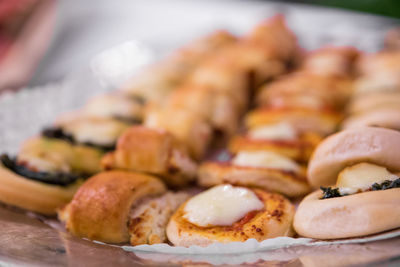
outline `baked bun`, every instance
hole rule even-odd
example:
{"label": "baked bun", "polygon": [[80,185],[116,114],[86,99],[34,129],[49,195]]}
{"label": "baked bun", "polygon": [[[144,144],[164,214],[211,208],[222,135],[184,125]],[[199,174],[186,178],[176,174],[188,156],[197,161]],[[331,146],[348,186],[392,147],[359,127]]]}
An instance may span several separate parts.
{"label": "baked bun", "polygon": [[384,107],[376,109],[359,114],[354,115],[350,117],[343,121],[342,128],[345,129],[356,128],[368,126],[373,126],[387,128],[396,130],[400,130],[400,105],[397,107]]}
{"label": "baked bun", "polygon": [[314,132],[323,135],[327,135],[335,131],[342,117],[338,113],[328,110],[315,110],[307,108],[278,108],[274,109],[268,108],[259,108],[261,109],[256,109],[248,113],[245,119],[246,128],[252,128],[269,124],[283,122],[289,123],[299,134],[307,132]]}
{"label": "baked bun", "polygon": [[400,170],[400,132],[388,129],[371,127],[361,127],[354,129],[349,129],[330,136],[321,142],[314,152],[308,166],[308,173],[307,177],[310,184],[316,188],[320,186],[329,186],[335,184],[339,173],[341,171],[348,166],[363,162],[367,162],[372,163],[386,167],[390,170],[395,172]]}
{"label": "baked bun", "polygon": [[290,197],[295,197],[307,194],[310,190],[310,188],[305,177],[305,171],[303,170],[299,173],[297,173],[281,169],[255,167],[251,166],[239,166],[232,164],[229,162],[213,162],[209,161],[200,165],[198,172],[198,184],[205,187],[210,187],[221,184],[227,183],[240,186],[260,188],[269,191],[280,193]]}
{"label": "baked bun", "polygon": [[370,191],[346,196],[327,199],[319,199],[322,195],[320,190],[308,195],[300,204],[297,209],[294,219],[294,228],[298,234],[307,237],[322,239],[329,239],[348,238],[368,235],[400,227],[400,209],[398,208],[400,204],[400,187],[381,191]]}
{"label": "baked bun", "polygon": [[130,238],[128,227],[129,214],[132,206],[139,202],[142,198],[160,195],[166,191],[166,189],[162,182],[156,178],[148,175],[130,172],[118,171],[111,171],[98,174],[92,177],[85,182],[78,191],[71,202],[59,212],[59,219],[64,222],[68,231],[79,237],[83,237],[104,242],[117,243],[122,243],[129,242]]}
{"label": "baked bun", "polygon": [[291,225],[294,214],[294,206],[286,199],[281,195],[270,193],[257,189],[251,189],[264,206],[261,210],[251,211],[239,220],[228,226],[215,226],[201,227],[188,221],[185,217],[185,207],[188,202],[184,203],[175,213],[171,218],[167,228],[167,235],[170,242],[176,246],[181,246],[188,247],[193,245],[206,246],[218,242],[224,243],[233,242],[242,242],[247,240],[253,238],[259,241],[280,236],[288,236],[292,235]]}
{"label": "baked bun", "polygon": [[58,208],[68,203],[72,198],[79,187],[82,183],[80,180],[67,185],[59,185],[46,183],[25,177],[18,174],[6,167],[0,162],[0,201],[13,206],[47,215],[55,215]]}
{"label": "baked bun", "polygon": [[177,186],[181,186],[186,185],[193,180],[196,173],[197,165],[187,154],[185,150],[179,142],[170,134],[164,130],[152,129],[141,126],[133,126],[124,132],[118,140],[116,150],[105,155],[102,160],[102,167],[106,170],[116,169],[141,172],[153,174],[158,176],[165,181],[168,185]]}

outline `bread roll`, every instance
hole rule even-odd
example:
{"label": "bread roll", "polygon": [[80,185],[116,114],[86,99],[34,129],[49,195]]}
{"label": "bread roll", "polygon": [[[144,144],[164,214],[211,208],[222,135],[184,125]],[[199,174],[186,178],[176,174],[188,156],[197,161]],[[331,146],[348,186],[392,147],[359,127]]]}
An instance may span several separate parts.
{"label": "bread roll", "polygon": [[400,132],[388,129],[371,127],[360,127],[362,128],[351,129],[340,132],[330,136],[320,143],[314,152],[309,162],[307,178],[310,184],[314,187],[335,185],[337,179],[338,173],[348,166],[363,162],[373,163],[385,167],[394,172],[400,171]]}
{"label": "bread roll", "polygon": [[130,172],[118,171],[111,171],[98,174],[92,177],[85,182],[78,191],[71,202],[59,212],[59,219],[64,222],[68,231],[77,236],[110,243],[124,243],[129,241],[130,237],[128,227],[129,214],[132,206],[143,198],[160,195],[166,191],[166,189],[162,182],[156,178],[148,175]]}

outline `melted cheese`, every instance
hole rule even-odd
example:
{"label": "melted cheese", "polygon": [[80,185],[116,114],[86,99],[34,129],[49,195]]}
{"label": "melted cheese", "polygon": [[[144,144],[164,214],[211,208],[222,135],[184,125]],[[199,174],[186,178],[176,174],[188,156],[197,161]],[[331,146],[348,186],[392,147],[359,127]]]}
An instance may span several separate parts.
{"label": "melted cheese", "polygon": [[232,161],[234,165],[242,166],[257,167],[265,168],[280,169],[288,171],[292,171],[296,172],[300,171],[300,167],[297,163],[292,160],[288,158],[273,152],[267,151],[257,151],[253,152],[247,151],[243,151],[238,153]]}
{"label": "melted cheese", "polygon": [[297,136],[295,129],[288,123],[284,122],[281,122],[281,123],[263,126],[252,129],[249,133],[249,137],[253,139],[261,139],[282,140],[292,140],[296,138]]}
{"label": "melted cheese", "polygon": [[249,212],[263,209],[264,205],[262,201],[258,198],[254,192],[248,189],[241,187],[234,187],[230,185],[219,185],[197,195],[192,198],[185,204],[183,217],[190,222],[200,227],[215,226],[229,226],[240,220],[242,218]]}
{"label": "melted cheese", "polygon": [[394,180],[398,178],[395,174],[391,173],[384,167],[377,165],[369,163],[360,163],[346,168],[339,173],[337,183],[336,185],[339,189],[341,193],[346,194],[352,194],[357,192],[366,190],[371,187],[375,183],[381,183],[386,180]]}

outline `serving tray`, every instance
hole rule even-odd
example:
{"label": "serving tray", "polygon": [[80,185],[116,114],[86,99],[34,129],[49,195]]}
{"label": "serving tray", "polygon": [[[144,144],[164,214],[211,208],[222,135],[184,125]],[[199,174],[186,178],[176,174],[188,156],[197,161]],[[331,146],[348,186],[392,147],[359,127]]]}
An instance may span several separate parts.
{"label": "serving tray", "polygon": [[[127,13],[115,14],[115,6],[111,7],[106,1],[99,1],[100,12],[94,14],[92,19],[114,16],[115,27],[122,26],[131,23],[129,28],[130,32],[126,40],[99,53],[84,64],[77,66],[80,59],[71,51],[75,44],[66,40],[64,46],[57,46],[57,31],[53,43],[32,81],[36,86],[0,94],[0,152],[15,153],[21,141],[37,133],[44,126],[52,122],[60,113],[75,109],[83,105],[92,96],[112,89],[119,86],[140,67],[162,56],[193,38],[219,28],[225,28],[239,34],[244,32],[261,20],[277,13],[284,13],[290,26],[296,33],[302,46],[308,49],[313,49],[327,44],[342,45],[353,45],[365,51],[376,51],[381,47],[385,31],[400,23],[392,19],[331,9],[325,9],[301,5],[289,5],[258,1],[185,1],[181,0],[165,1],[150,0],[145,2],[133,1],[120,1],[117,8],[134,12],[136,16],[129,21]],[[74,237],[67,233],[45,224],[34,215],[4,206],[0,206],[0,265],[81,266],[108,266],[157,265],[164,266],[228,264],[295,266],[337,266],[360,265],[380,266],[384,263],[393,266],[400,264],[400,237],[359,244],[335,244],[315,247],[297,246],[253,253],[213,255],[195,255],[156,253],[143,251],[127,252],[120,248],[92,242]],[[55,82],[47,83],[52,74],[68,70],[64,78]],[[63,13],[62,7],[69,4],[64,1],[59,7],[60,20],[65,19],[68,14]],[[142,25],[148,25],[149,29],[157,28],[160,34],[142,30]],[[137,59],[138,54],[143,57],[132,66],[129,59]],[[87,43],[83,44],[74,51],[89,49]],[[69,54],[72,60],[64,61]],[[109,66],[110,60],[116,64]]]}

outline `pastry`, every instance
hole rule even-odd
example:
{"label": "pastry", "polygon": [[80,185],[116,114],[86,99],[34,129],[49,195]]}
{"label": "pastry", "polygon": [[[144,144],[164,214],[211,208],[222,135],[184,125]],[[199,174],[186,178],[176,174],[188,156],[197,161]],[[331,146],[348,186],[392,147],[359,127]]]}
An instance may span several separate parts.
{"label": "pastry", "polygon": [[348,108],[348,113],[353,114],[358,113],[362,113],[370,111],[374,109],[385,108],[399,108],[400,98],[400,91],[398,92],[385,92],[370,94],[361,95],[356,97],[349,103]]}
{"label": "pastry", "polygon": [[347,130],[336,134],[324,140],[317,149],[309,165],[308,178],[313,186],[321,186],[321,190],[316,191],[307,196],[299,205],[294,220],[294,227],[297,233],[303,236],[322,239],[331,239],[357,237],[378,233],[400,227],[400,211],[397,207],[400,203],[400,155],[399,151],[400,145],[400,133],[389,129],[366,127],[353,130]]}
{"label": "pastry", "polygon": [[316,110],[309,108],[260,108],[249,112],[245,118],[245,126],[250,129],[252,128],[275,124],[282,122],[290,124],[296,131],[299,134],[310,132],[316,133],[324,136],[334,132],[341,120],[341,115],[334,111],[328,109]]}
{"label": "pastry", "polygon": [[238,153],[240,151],[261,151],[263,150],[272,151],[301,162],[307,162],[312,152],[316,146],[322,139],[320,135],[315,133],[307,132],[300,134],[287,122],[281,122],[279,123],[267,124],[250,129],[244,134],[233,137],[228,146],[230,152],[234,154]]}
{"label": "pastry", "polygon": [[213,89],[215,88],[188,84],[176,90],[170,95],[166,105],[166,109],[177,109],[184,110],[205,119],[213,127],[214,131],[229,136],[233,134],[238,129],[239,118],[241,114],[233,98],[223,92]]}
{"label": "pastry", "polygon": [[312,51],[306,55],[301,67],[301,71],[312,73],[319,75],[334,76],[340,76],[344,77],[352,75],[353,70],[353,64],[358,56],[359,52],[353,47],[325,47],[320,49]]}
{"label": "pastry", "polygon": [[330,136],[321,142],[314,152],[309,163],[307,177],[311,185],[316,188],[323,186],[330,186],[334,185],[340,172],[347,167],[359,163],[366,162],[382,166],[393,172],[400,171],[399,161],[400,162],[400,134],[398,131],[388,129],[373,127],[361,127],[359,128],[345,130]]}
{"label": "pastry", "polygon": [[205,118],[182,108],[165,108],[156,106],[152,106],[147,109],[143,125],[153,129],[162,129],[169,132],[184,145],[186,146],[191,156],[198,160],[202,159],[207,150],[212,137],[212,131],[211,127]]}
{"label": "pastry", "polygon": [[164,130],[152,129],[141,126],[133,126],[123,133],[118,140],[116,150],[105,155],[102,160],[102,165],[105,170],[117,169],[121,170],[142,172],[157,175],[169,185],[176,186],[181,186],[186,185],[194,179],[196,173],[197,165],[188,155],[183,146],[170,134]]}
{"label": "pastry", "polygon": [[323,76],[310,73],[300,72],[286,75],[275,81],[260,88],[258,95],[256,97],[256,101],[259,106],[276,107],[288,107],[295,108],[297,107],[318,109],[325,108],[341,109],[345,105],[352,93],[351,79],[343,77]]}
{"label": "pastry", "polygon": [[178,210],[173,215],[167,227],[167,236],[171,243],[177,246],[181,246],[188,247],[193,245],[202,246],[206,246],[218,242],[225,243],[229,242],[242,241],[253,238],[259,241],[280,236],[292,236],[291,224],[294,213],[294,207],[289,201],[280,195],[266,192],[258,189],[250,189],[228,185],[221,185],[210,189],[193,197],[180,206]]}
{"label": "pastry", "polygon": [[280,193],[290,197],[295,197],[304,195],[310,191],[305,175],[306,171],[304,167],[289,158],[274,152],[266,150],[258,150],[254,151],[240,151],[232,158],[226,161],[207,161],[201,164],[198,171],[198,184],[205,187],[210,187],[221,184],[228,183],[235,185],[259,188],[269,191]]}
{"label": "pastry", "polygon": [[152,176],[132,172],[116,171],[110,171],[98,174],[87,180],[79,189],[70,203],[59,211],[59,219],[64,222],[67,230],[76,236],[104,242],[115,243],[125,243],[129,242],[131,235],[129,229],[129,222],[131,211],[133,206],[137,205],[146,198],[156,197],[166,192],[166,188],[160,180]]}
{"label": "pastry", "polygon": [[18,163],[13,159],[3,154],[0,159],[0,201],[6,204],[18,207],[23,209],[40,213],[46,215],[52,215],[56,214],[56,210],[70,201],[78,188],[81,184],[82,180],[80,176],[72,173],[66,172],[60,170],[44,171],[33,170],[21,163]]}
{"label": "pastry", "polygon": [[365,126],[371,126],[382,127],[396,130],[400,130],[400,102],[398,107],[384,107],[375,109],[351,116],[342,122],[342,128],[344,129],[357,128]]}

